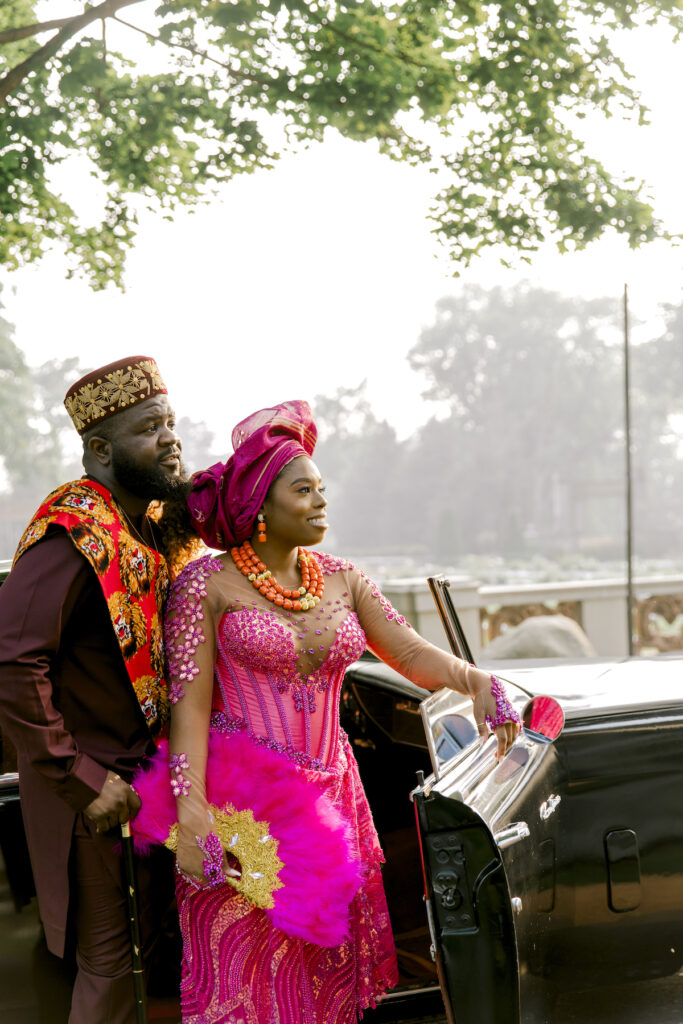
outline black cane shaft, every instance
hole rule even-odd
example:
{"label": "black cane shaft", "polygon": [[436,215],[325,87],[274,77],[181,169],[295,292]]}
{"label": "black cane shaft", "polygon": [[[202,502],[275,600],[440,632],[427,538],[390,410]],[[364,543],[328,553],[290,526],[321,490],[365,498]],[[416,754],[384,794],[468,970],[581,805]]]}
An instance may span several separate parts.
{"label": "black cane shaft", "polygon": [[131,943],[131,956],[137,1024],[147,1024],[146,990],[143,965],[139,914],[137,900],[133,854],[133,841],[131,836],[129,822],[121,825],[123,873],[126,895]]}

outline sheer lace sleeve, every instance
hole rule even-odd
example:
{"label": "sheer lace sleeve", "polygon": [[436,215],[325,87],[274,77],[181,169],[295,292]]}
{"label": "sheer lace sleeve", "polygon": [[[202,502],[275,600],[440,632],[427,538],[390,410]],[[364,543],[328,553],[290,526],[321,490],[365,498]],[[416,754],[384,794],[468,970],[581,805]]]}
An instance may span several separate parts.
{"label": "sheer lace sleeve", "polygon": [[215,635],[216,610],[208,593],[208,584],[212,575],[224,568],[218,558],[208,556],[188,565],[173,584],[166,611],[165,626],[165,640],[168,665],[169,697],[171,703],[170,756],[172,786],[176,801],[179,826],[177,857],[178,867],[187,874],[202,879],[209,877],[206,871],[207,858],[211,860],[211,851],[207,852],[206,842],[212,831],[212,821],[207,803],[205,780],[216,646]]}
{"label": "sheer lace sleeve", "polygon": [[368,648],[383,661],[417,685],[429,690],[434,690],[446,686],[473,697],[483,689],[488,691],[491,685],[491,675],[476,668],[433,645],[416,633],[404,617],[395,609],[373,581],[359,568],[349,565],[349,583],[359,621],[366,635]]}

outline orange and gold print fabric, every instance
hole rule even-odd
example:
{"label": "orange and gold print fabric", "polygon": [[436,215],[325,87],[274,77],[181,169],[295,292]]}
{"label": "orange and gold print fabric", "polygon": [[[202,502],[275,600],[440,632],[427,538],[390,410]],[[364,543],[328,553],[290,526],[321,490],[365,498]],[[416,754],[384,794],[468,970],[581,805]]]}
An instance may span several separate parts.
{"label": "orange and gold print fabric", "polygon": [[108,489],[95,481],[85,478],[63,485],[51,493],[37,511],[21,538],[14,562],[30,547],[45,536],[48,528],[56,525],[66,529],[76,547],[91,565],[100,583],[128,674],[147,723],[154,734],[158,734],[168,718],[168,704],[165,680],[161,615],[169,583],[168,571],[164,558],[132,535],[120,510]]}

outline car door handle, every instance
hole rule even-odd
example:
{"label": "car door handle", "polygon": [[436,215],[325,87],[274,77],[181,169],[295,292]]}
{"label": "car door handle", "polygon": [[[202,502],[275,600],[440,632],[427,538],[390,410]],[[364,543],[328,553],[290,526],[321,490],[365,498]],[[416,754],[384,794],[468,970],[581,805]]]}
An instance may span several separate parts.
{"label": "car door handle", "polygon": [[502,849],[513,845],[530,836],[530,830],[526,822],[520,821],[511,823],[495,833],[494,834],[494,839],[498,847]]}
{"label": "car door handle", "polygon": [[545,801],[544,801],[539,809],[539,815],[542,820],[547,820],[555,811],[561,801],[561,797],[557,794],[553,794]]}

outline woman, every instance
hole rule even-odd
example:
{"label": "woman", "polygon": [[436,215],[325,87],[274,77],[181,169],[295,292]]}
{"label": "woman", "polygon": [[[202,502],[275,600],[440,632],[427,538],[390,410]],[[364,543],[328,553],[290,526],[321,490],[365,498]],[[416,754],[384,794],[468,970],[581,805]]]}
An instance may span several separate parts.
{"label": "woman", "polygon": [[[339,725],[338,702],[344,671],[367,648],[427,691],[446,685],[471,696],[481,736],[487,735],[487,718],[496,731],[498,757],[504,756],[518,732],[518,718],[496,679],[420,639],[360,569],[337,557],[305,550],[322,542],[327,528],[326,501],[320,475],[312,457],[317,433],[307,403],[292,402],[258,412],[234,428],[232,458],[195,476],[188,503],[195,527],[207,545],[224,551],[192,562],[175,581],[167,609],[166,636],[172,714],[170,740],[171,784],[177,807],[167,806],[163,834],[177,812],[177,892],[184,946],[182,998],[184,1023],[229,1022],[247,1024],[352,1024],[397,978],[393,941],[380,874],[381,852],[351,749]],[[143,811],[135,823],[144,833],[144,815],[153,804],[143,794]]]}

